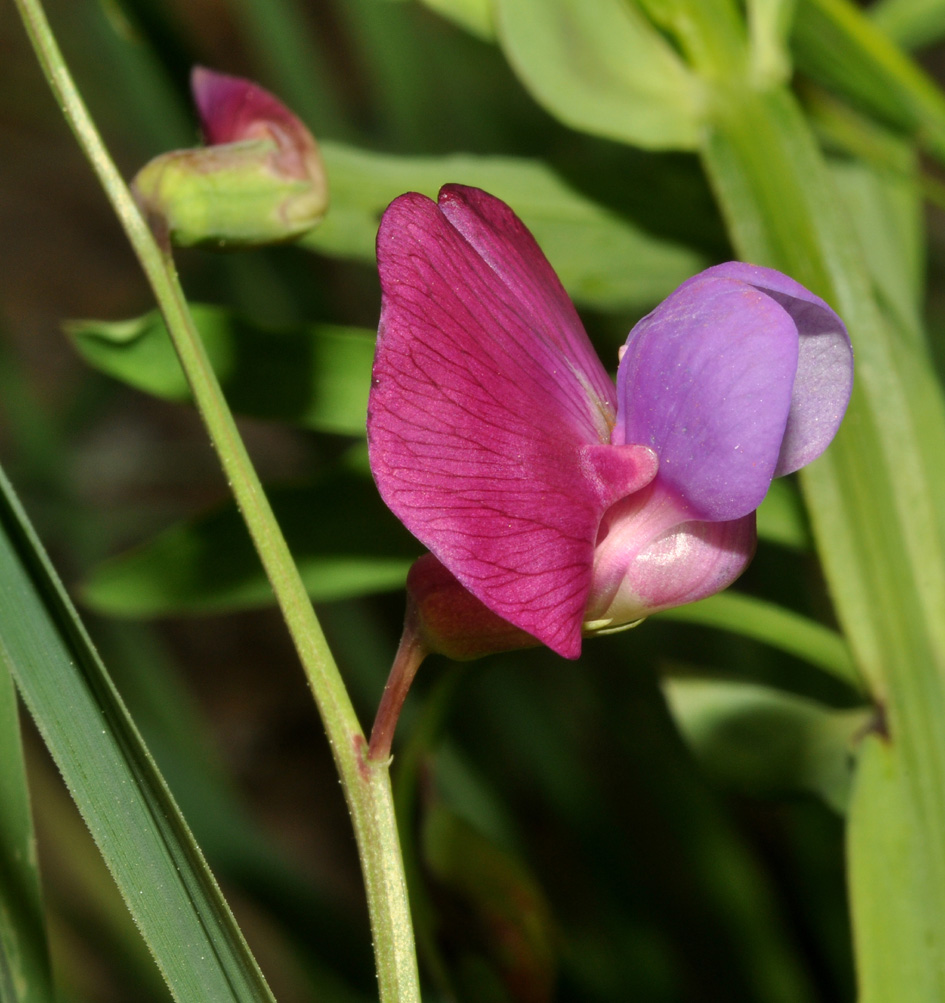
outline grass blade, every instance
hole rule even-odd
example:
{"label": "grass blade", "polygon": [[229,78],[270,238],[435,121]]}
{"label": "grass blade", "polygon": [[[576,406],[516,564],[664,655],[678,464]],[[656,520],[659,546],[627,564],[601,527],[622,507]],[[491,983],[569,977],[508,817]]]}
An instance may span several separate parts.
{"label": "grass blade", "polygon": [[184,821],[124,707],[5,476],[0,471],[0,658],[14,679],[174,997],[188,1003],[271,1003],[273,998]]}
{"label": "grass blade", "polygon": [[0,1002],[5,1003],[47,1003],[52,997],[50,966],[35,844],[14,686],[9,672],[0,664]]}

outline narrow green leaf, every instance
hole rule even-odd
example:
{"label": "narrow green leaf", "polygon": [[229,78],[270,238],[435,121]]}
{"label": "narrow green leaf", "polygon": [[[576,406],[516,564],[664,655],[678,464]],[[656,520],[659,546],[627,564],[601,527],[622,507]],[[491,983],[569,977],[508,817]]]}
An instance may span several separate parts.
{"label": "narrow green leaf", "polygon": [[695,603],[662,612],[661,617],[728,630],[761,641],[819,667],[857,689],[861,686],[849,649],[843,637],[834,631],[793,611],[761,599],[730,590]]}
{"label": "narrow green leaf", "polygon": [[[340,917],[335,904],[306,865],[301,866],[247,809],[232,775],[228,774],[205,718],[198,709],[194,695],[185,685],[160,632],[145,624],[113,620],[105,627],[100,644],[113,658],[115,681],[205,854],[226,885],[238,888],[264,910],[279,929],[272,930],[288,945],[305,953],[306,976],[311,980],[313,1000],[350,1003],[359,998],[356,993],[373,982],[370,950],[358,917]],[[127,955],[131,947],[122,943],[121,950]],[[369,699],[376,699],[376,688],[371,689]],[[65,825],[47,818],[45,824]],[[66,845],[71,847],[71,838],[65,834]]]}
{"label": "narrow green leaf", "polygon": [[940,40],[945,34],[945,0],[877,0],[867,12],[875,25],[897,43],[906,47],[915,48],[932,44]]}
{"label": "narrow green leaf", "polygon": [[[72,1003],[75,994],[82,1003],[94,996],[95,976],[90,974],[86,951],[92,950],[101,957],[114,959],[122,985],[134,988],[135,1003],[169,1003],[171,997],[167,985],[110,875],[95,843],[53,764],[44,760],[31,770],[31,783],[38,831],[45,833],[43,858],[54,878],[46,888],[47,912],[51,927],[58,936],[55,970],[60,997]],[[63,925],[68,932],[64,938],[61,932]]]}
{"label": "narrow green leaf", "polygon": [[855,5],[847,0],[800,0],[795,18],[792,45],[796,67],[814,80],[886,122],[912,135],[938,159],[945,158],[945,97],[932,79]]}
{"label": "narrow green leaf", "polygon": [[760,685],[729,681],[680,678],[665,681],[664,690],[677,723],[710,779],[726,789],[740,794],[768,796],[800,791],[814,792],[838,812],[846,811],[853,774],[853,746],[868,725],[871,709],[833,710],[811,700]]}
{"label": "narrow green leaf", "polygon": [[[287,330],[267,329],[240,318],[223,308],[193,303],[192,315],[231,407],[239,413],[290,421],[321,431],[364,436],[375,335],[365,329],[323,325]],[[81,356],[94,367],[139,389],[165,399],[181,401],[190,399],[189,388],[160,314],[154,310],[142,317],[120,322],[88,321],[72,322],[65,327]]]}
{"label": "narrow green leaf", "polygon": [[53,997],[46,929],[40,884],[36,843],[33,827],[14,685],[6,665],[0,663],[0,999],[5,1003],[48,1003]]}
{"label": "narrow green leaf", "polygon": [[546,164],[522,159],[460,155],[437,158],[407,158],[372,153],[325,142],[321,147],[331,183],[332,206],[323,224],[302,240],[303,245],[330,255],[373,262],[378,219],[391,200],[407,191],[420,191],[434,197],[443,184],[453,182],[484,188],[512,205],[532,231],[571,295],[580,302],[603,309],[652,306],[688,277],[705,267],[708,261],[694,250],[647,233],[629,220],[573,191]]}
{"label": "narrow green leaf", "polygon": [[615,0],[495,0],[500,41],[511,64],[538,102],[567,124],[598,135],[653,149],[694,148],[698,143],[701,96],[700,84],[666,40],[633,4]]}
{"label": "narrow green leaf", "polygon": [[[264,605],[274,602],[272,592],[234,504],[230,504],[195,521],[175,525],[140,546],[103,563],[90,574],[82,589],[83,600],[92,608],[111,615],[149,617],[183,613],[209,613]],[[371,480],[345,471],[310,485],[271,490],[272,505],[312,600],[322,602],[402,588],[408,568],[421,548],[384,507]]]}
{"label": "narrow green leaf", "polygon": [[272,1003],[272,996],[172,798],[142,742],[6,478],[0,474],[0,660],[13,677],[174,997],[182,1003]]}

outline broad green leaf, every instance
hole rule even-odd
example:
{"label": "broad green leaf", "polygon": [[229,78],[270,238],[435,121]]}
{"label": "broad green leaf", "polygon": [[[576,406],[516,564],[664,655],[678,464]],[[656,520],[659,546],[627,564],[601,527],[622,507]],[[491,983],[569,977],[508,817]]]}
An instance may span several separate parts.
{"label": "broad green leaf", "polygon": [[913,136],[938,159],[945,158],[945,96],[930,77],[875,25],[849,0],[799,0],[792,42],[795,66],[814,80],[884,121]]}
{"label": "broad green leaf", "polygon": [[858,689],[860,684],[850,651],[843,637],[834,631],[791,610],[745,594],[730,590],[695,603],[662,612],[660,617],[728,630],[758,640],[811,663]]}
{"label": "broad green leaf", "polygon": [[759,685],[739,682],[680,678],[663,683],[668,702],[680,729],[709,777],[725,789],[747,795],[774,795],[800,791],[814,792],[840,813],[846,810],[853,773],[853,748],[872,715],[871,709],[833,710],[811,700]]}
{"label": "broad green leaf", "polygon": [[0,999],[5,1003],[49,1003],[53,998],[51,974],[36,847],[14,685],[8,667],[0,661]]}
{"label": "broad green leaf", "polygon": [[[172,526],[151,540],[96,567],[82,587],[83,600],[94,609],[113,615],[147,617],[184,613],[207,613],[266,605],[274,601],[270,587],[235,506],[230,503],[198,520]],[[275,489],[270,492],[271,503],[312,599],[323,602],[402,588],[408,568],[421,549],[383,505],[371,480],[349,473],[340,473],[308,486]]]}
{"label": "broad green leaf", "polygon": [[273,1003],[273,998],[171,796],[139,736],[5,476],[0,476],[0,660],[10,672],[174,997],[183,1003]]}
{"label": "broad green leaf", "polygon": [[858,239],[860,252],[872,279],[878,300],[896,330],[922,344],[922,300],[925,283],[925,264],[923,194],[925,182],[920,178],[915,143],[838,100],[819,88],[808,88],[805,106],[825,147],[835,155],[827,160],[837,191],[847,210],[851,229]]}
{"label": "broad green leaf", "polygon": [[945,998],[945,967],[936,951],[934,934],[930,937],[930,917],[940,930],[942,920],[941,899],[930,904],[939,908],[931,914],[919,904],[928,903],[929,893],[925,855],[916,852],[915,807],[903,774],[908,768],[895,743],[881,733],[873,732],[862,741],[849,811],[848,853],[851,891],[853,895],[859,991],[859,1003],[922,1002],[937,1003]]}
{"label": "broad green leaf", "polygon": [[900,45],[911,48],[929,45],[939,41],[945,34],[945,0],[878,0],[869,9],[868,14],[874,24]]}
{"label": "broad green leaf", "polygon": [[568,125],[591,133],[653,149],[692,149],[697,145],[703,95],[698,82],[658,30],[642,14],[634,4],[619,0],[494,0],[500,41],[510,63],[537,101]]}
{"label": "broad green leaf", "polygon": [[[929,958],[945,954],[941,907],[945,895],[945,667],[945,403],[922,347],[892,328],[875,301],[870,274],[857,241],[850,241],[850,223],[801,113],[787,92],[750,93],[727,93],[705,151],[706,165],[730,222],[737,251],[742,257],[785,270],[830,301],[850,326],[857,366],[853,399],[835,442],[801,476],[816,540],[839,618],[860,672],[875,699],[883,702],[896,752],[886,788],[898,787],[891,801],[902,805],[908,844],[901,852],[912,856],[925,879],[908,887],[910,920],[922,936],[890,935],[901,950],[887,967],[898,971],[901,985],[913,985],[912,973],[933,968]],[[879,877],[868,873],[868,862],[884,867],[882,856],[862,856],[851,890],[858,954],[870,974],[865,954],[877,945],[859,934],[886,920],[872,914],[881,903],[870,889]],[[852,814],[850,843],[884,839],[878,804]],[[945,997],[945,970],[939,969],[937,992],[918,999],[937,1001]],[[858,798],[882,797],[881,784],[870,782]],[[872,984],[860,988],[869,999],[888,999]]]}
{"label": "broad green leaf", "polygon": [[[248,322],[219,307],[193,304],[190,310],[231,407],[237,412],[261,417],[287,420],[321,431],[364,436],[366,411],[374,349],[374,333],[357,328],[317,325],[291,330],[271,330]],[[66,329],[80,354],[93,366],[144,391],[169,400],[189,400],[189,388],[160,314],[155,310],[139,318],[119,322],[83,321],[69,323]]]}
{"label": "broad green leaf", "polygon": [[621,216],[574,191],[543,163],[521,159],[459,155],[435,158],[409,158],[371,153],[332,143],[322,143],[322,152],[330,179],[332,206],[323,224],[301,241],[303,245],[331,255],[373,262],[378,220],[390,201],[406,191],[420,191],[435,198],[441,185],[453,182],[480,187],[508,202],[527,224],[571,295],[578,301],[601,308],[649,307],[665,297],[683,280],[708,265],[704,257],[689,248],[649,234]]}
{"label": "broad green leaf", "polygon": [[[889,665],[901,660],[903,648],[927,639],[939,653],[928,664],[934,665],[945,649],[945,518],[945,471],[941,462],[945,416],[941,391],[920,348],[888,328],[872,297],[870,277],[824,165],[795,106],[785,94],[776,92],[736,104],[714,133],[705,158],[731,218],[738,249],[747,258],[780,267],[827,296],[851,328],[857,362],[854,396],[846,419],[826,455],[801,473],[818,541],[847,634],[861,668],[881,692]],[[916,618],[925,623],[917,632],[912,628]],[[814,484],[818,486],[816,502],[810,495]]]}

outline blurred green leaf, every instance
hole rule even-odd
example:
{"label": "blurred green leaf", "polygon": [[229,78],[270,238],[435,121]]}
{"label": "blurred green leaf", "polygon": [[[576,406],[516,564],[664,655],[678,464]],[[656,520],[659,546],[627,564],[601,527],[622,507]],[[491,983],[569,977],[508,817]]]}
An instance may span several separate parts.
{"label": "blurred green leaf", "polygon": [[[643,656],[644,630],[586,645],[581,673],[537,651],[530,667],[522,654],[467,673],[454,728],[469,719],[474,730],[476,765],[487,762],[493,790],[517,813],[518,825],[530,829],[530,844],[554,890],[556,913],[570,948],[561,960],[567,970],[582,969],[577,989],[561,998],[580,1000],[712,1000],[790,1003],[818,998],[785,922],[783,907],[757,853],[707,790],[674,728],[650,661]],[[545,827],[554,817],[569,821],[564,832]]]}
{"label": "blurred green leaf", "polygon": [[653,306],[686,278],[708,265],[704,257],[693,250],[650,234],[622,217],[569,188],[552,170],[540,162],[522,159],[458,155],[436,158],[408,158],[372,153],[325,142],[321,147],[331,186],[332,206],[320,227],[301,241],[303,245],[330,255],[373,262],[378,220],[390,201],[406,191],[420,191],[434,197],[443,184],[454,182],[480,187],[508,202],[527,224],[571,295],[578,301],[601,308]]}
{"label": "blurred green leaf", "polygon": [[7,666],[0,656],[0,999],[5,1003],[48,1003],[53,999],[52,982],[36,847],[14,685]]}
{"label": "blurred green leaf", "polygon": [[853,747],[868,725],[872,709],[832,710],[810,700],[755,684],[716,680],[670,679],[663,683],[668,702],[681,731],[704,769],[713,781],[728,791],[754,796],[803,791],[814,792],[838,812],[846,811],[853,773]]}
{"label": "blurred green leaf", "polygon": [[753,73],[759,79],[782,82],[790,78],[791,62],[788,47],[791,25],[797,0],[747,0],[747,12]]}
{"label": "blurred green leaf", "polygon": [[288,106],[312,128],[316,135],[326,134],[345,139],[352,130],[346,120],[342,98],[345,94],[331,71],[332,46],[322,34],[314,30],[305,3],[300,0],[233,0],[228,6],[242,29],[247,54],[258,74]]}
{"label": "blurred green leaf", "polygon": [[829,163],[837,189],[847,208],[852,230],[858,239],[880,303],[889,314],[896,329],[921,346],[924,337],[922,317],[923,294],[925,282],[923,205],[916,171],[900,173],[878,169],[858,159],[847,158]]}
{"label": "blurred green leaf", "polygon": [[428,7],[484,40],[491,41],[495,36],[495,29],[492,5],[492,0],[420,0]]}
{"label": "blurred green leaf", "polygon": [[794,480],[787,478],[778,478],[771,483],[768,493],[757,511],[757,530],[760,538],[796,550],[805,551],[813,548],[807,518],[799,491]]}
{"label": "blurred green leaf", "polygon": [[848,0],[799,0],[791,43],[796,69],[873,115],[916,138],[926,149],[940,160],[945,159],[945,96],[931,78],[854,4]]}
{"label": "blurred green leaf", "polygon": [[[364,436],[375,335],[363,329],[323,325],[284,330],[265,329],[220,307],[193,304],[190,310],[231,407],[239,413],[290,421],[321,431]],[[80,354],[94,367],[139,389],[165,399],[182,401],[190,399],[190,392],[160,313],[153,311],[141,317],[121,322],[76,321],[65,327]]]}
{"label": "blurred green leaf", "polygon": [[568,125],[605,137],[655,149],[695,148],[698,142],[701,101],[700,85],[671,46],[635,5],[617,0],[496,0],[495,6],[501,44],[512,66],[538,102]]}
{"label": "blurred green leaf", "polygon": [[695,603],[661,612],[660,617],[727,630],[758,640],[819,667],[859,690],[861,685],[849,648],[844,638],[835,631],[793,611],[761,599],[731,589]]}
{"label": "blurred green leaf", "polygon": [[[270,587],[235,506],[229,502],[220,509],[193,521],[177,524],[134,549],[107,560],[92,571],[82,587],[82,599],[95,610],[112,615],[150,617],[184,613],[208,613],[261,606],[274,602]],[[402,588],[408,568],[422,549],[385,508],[372,481],[356,474],[341,472],[309,485],[278,488],[269,492],[271,503],[313,601],[324,602]]]}
{"label": "blurred green leaf", "polygon": [[421,837],[423,862],[439,893],[433,897],[441,902],[437,934],[446,954],[454,957],[455,978],[463,999],[507,1001],[511,1003],[551,1003],[556,977],[555,927],[547,900],[533,876],[519,860],[475,829],[441,802],[435,802],[424,811]]}
{"label": "blurred green leaf", "polygon": [[8,482],[0,474],[0,582],[0,659],[9,669],[138,926],[175,998],[188,1003],[273,1003],[272,996],[170,794],[140,738]]}
{"label": "blurred green leaf", "polygon": [[911,48],[929,45],[939,41],[945,34],[945,0],[878,0],[869,9],[868,14],[874,24],[900,45]]}

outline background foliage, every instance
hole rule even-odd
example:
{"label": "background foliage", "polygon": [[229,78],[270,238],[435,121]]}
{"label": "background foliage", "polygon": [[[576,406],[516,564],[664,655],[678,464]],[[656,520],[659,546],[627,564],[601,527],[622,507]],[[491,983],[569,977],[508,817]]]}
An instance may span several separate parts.
{"label": "background foliage", "polygon": [[[720,114],[716,146],[705,145],[698,109],[707,68],[674,37],[673,4],[356,0],[236,0],[182,4],[147,0],[61,0],[47,5],[67,57],[126,177],[159,151],[193,144],[195,131],[185,79],[194,62],[259,79],[306,119],[322,144],[334,201],[326,223],[299,246],[228,255],[183,251],[177,261],[206,343],[303,573],[363,721],[371,719],[400,630],[403,575],[419,549],[377,499],[364,459],[363,414],[379,299],[372,251],[378,215],[394,195],[451,181],[480,185],[509,201],[533,230],[576,301],[603,359],[612,359],[633,323],[688,275],[717,260],[780,249],[777,227],[766,245],[737,213],[737,130]],[[760,512],[761,549],[736,593],[655,618],[634,631],[588,643],[577,665],[536,650],[460,667],[431,659],[421,673],[401,724],[394,775],[428,1000],[498,1001],[844,1001],[856,996],[844,824],[858,743],[871,728],[885,663],[868,664],[869,629],[848,645],[838,628],[797,484],[780,481]],[[212,457],[150,296],[7,8],[0,10],[0,458],[81,611],[136,725],[93,682],[87,711],[50,676],[44,697],[21,666],[18,687],[37,720],[69,729],[104,707],[108,731],[156,815],[176,821],[134,729],[140,732],[216,875],[277,1000],[369,1001],[376,993],[357,862],[328,749],[258,564]],[[751,3],[758,73],[801,94],[843,203],[845,240],[865,262],[872,293],[904,359],[927,379],[942,367],[941,217],[923,214],[922,196],[941,204],[942,185],[916,154],[942,157],[945,104],[938,89],[891,41],[928,45],[945,30],[940,4],[888,0],[869,21],[852,5]],[[65,1001],[166,1000],[169,994],[30,721],[23,717],[23,744],[38,840],[42,904],[31,854],[8,645],[0,686],[0,885],[18,910],[0,913],[0,999]],[[11,558],[53,615],[49,642],[83,665],[86,649],[42,564],[27,558],[29,533],[14,500],[3,508]],[[883,827],[895,801],[875,801],[870,853],[913,838]],[[892,604],[922,606],[913,581],[879,565]],[[156,888],[163,863],[143,849],[136,866]],[[789,129],[791,111],[772,103],[761,119]],[[6,622],[35,624],[30,613],[10,605]],[[914,908],[906,890],[892,912],[921,916]],[[223,922],[212,949],[240,937]],[[207,982],[194,984],[191,999],[216,999]],[[890,472],[875,460],[878,495]],[[118,829],[138,825],[115,811]]]}

